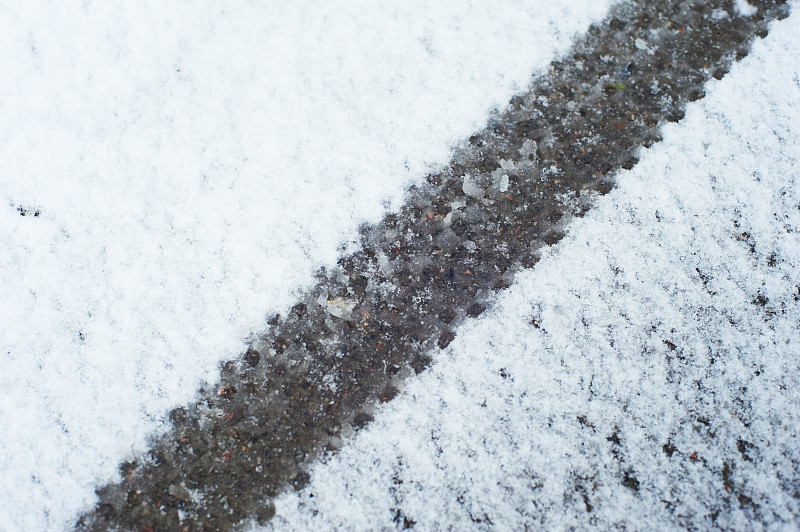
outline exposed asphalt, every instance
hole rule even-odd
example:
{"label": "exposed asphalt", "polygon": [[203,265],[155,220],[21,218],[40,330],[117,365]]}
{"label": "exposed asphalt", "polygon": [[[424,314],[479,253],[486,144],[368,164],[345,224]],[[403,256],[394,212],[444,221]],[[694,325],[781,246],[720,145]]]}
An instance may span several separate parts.
{"label": "exposed asphalt", "polygon": [[753,17],[740,17],[729,0],[643,0],[618,4],[604,21],[592,27],[565,58],[532,80],[531,91],[514,97],[507,108],[492,115],[484,128],[455,149],[449,167],[428,177],[426,185],[410,189],[401,212],[388,215],[377,225],[362,228],[360,250],[340,259],[336,269],[319,272],[317,285],[285,316],[274,316],[257,341],[239,359],[222,364],[219,385],[199,391],[196,402],[170,412],[171,429],[153,442],[150,452],[120,466],[120,481],[98,490],[99,503],[76,522],[77,530],[231,530],[247,518],[266,523],[275,512],[270,500],[283,490],[302,488],[308,481],[307,466],[323,453],[336,451],[352,433],[370,422],[376,406],[393,399],[405,378],[425,370],[438,350],[450,344],[460,323],[485,311],[497,291],[507,288],[518,270],[535,266],[541,248],[558,242],[569,219],[587,212],[594,196],[612,190],[616,171],[636,165],[638,149],[660,141],[660,125],[682,119],[686,103],[703,97],[706,81],[724,76],[732,62],[746,56],[754,38],[766,36],[770,21],[788,16],[788,5],[778,0],[750,1],[760,9]]}

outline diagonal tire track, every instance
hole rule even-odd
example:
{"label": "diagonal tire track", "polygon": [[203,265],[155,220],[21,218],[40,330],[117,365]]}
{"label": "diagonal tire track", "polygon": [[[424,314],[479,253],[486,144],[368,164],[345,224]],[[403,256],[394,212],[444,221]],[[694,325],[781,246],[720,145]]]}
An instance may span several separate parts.
{"label": "diagonal tire track", "polygon": [[171,412],[172,430],[156,442],[147,457],[121,466],[122,481],[99,489],[100,503],[76,524],[80,530],[228,530],[247,517],[265,521],[273,515],[270,498],[289,486],[300,488],[309,480],[304,467],[320,453],[337,449],[351,432],[370,422],[375,405],[393,399],[405,378],[428,367],[433,351],[449,344],[459,323],[484,311],[494,292],[509,286],[515,271],[535,264],[539,248],[559,241],[571,216],[581,216],[590,207],[593,194],[611,190],[614,171],[635,165],[637,150],[658,141],[660,123],[681,120],[686,102],[702,97],[705,81],[723,76],[732,60],[745,56],[753,38],[766,34],[768,22],[789,13],[784,3],[772,0],[757,2],[757,14],[742,18],[727,1],[646,1],[619,4],[604,22],[592,28],[563,61],[553,63],[552,71],[536,79],[530,92],[513,99],[508,109],[492,117],[487,126],[456,151],[449,167],[428,178],[428,186],[412,189],[403,210],[362,231],[362,249],[340,260],[336,270],[320,273],[317,286],[285,317],[274,317],[267,332],[240,359],[223,365],[219,387],[201,391],[197,403]]}

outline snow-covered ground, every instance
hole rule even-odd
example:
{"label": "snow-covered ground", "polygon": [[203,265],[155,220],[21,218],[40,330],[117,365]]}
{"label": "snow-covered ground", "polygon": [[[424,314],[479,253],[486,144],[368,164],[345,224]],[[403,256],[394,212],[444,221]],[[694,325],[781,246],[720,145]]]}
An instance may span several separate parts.
{"label": "snow-covered ground", "polygon": [[190,400],[202,379],[214,379],[218,362],[240,354],[245,336],[262,327],[265,315],[288,307],[319,265],[334,262],[340,246],[354,240],[358,224],[378,220],[386,208],[399,206],[405,187],[448,160],[450,146],[481,126],[490,108],[503,105],[529,82],[530,74],[567,49],[572,37],[605,13],[610,0],[457,2],[269,1],[87,2],[85,1],[0,2],[0,251],[0,530],[59,529],[94,502],[94,488],[115,476],[117,463],[143,449],[167,409]]}
{"label": "snow-covered ground", "polygon": [[771,34],[723,80],[711,82],[705,99],[691,104],[682,123],[665,127],[663,142],[642,153],[639,165],[619,175],[617,189],[596,201],[596,208],[570,226],[566,239],[548,251],[534,270],[522,273],[491,311],[465,326],[429,371],[408,382],[404,394],[380,409],[374,422],[334,456],[313,468],[311,484],[300,493],[287,493],[278,500],[274,529],[317,530],[340,529],[375,530],[412,525],[421,530],[610,528],[631,530],[708,529],[714,525],[733,530],[800,528],[800,186],[800,12],[774,25]]}

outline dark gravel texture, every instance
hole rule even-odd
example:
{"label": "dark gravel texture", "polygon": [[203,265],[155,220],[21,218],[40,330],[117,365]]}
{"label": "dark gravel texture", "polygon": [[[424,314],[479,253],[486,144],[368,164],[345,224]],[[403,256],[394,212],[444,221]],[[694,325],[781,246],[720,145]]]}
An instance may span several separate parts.
{"label": "dark gravel texture", "polygon": [[[687,102],[703,97],[704,82],[724,75],[732,61],[745,56],[754,37],[766,35],[769,21],[786,17],[789,8],[779,0],[750,1],[760,9],[753,18],[739,17],[727,0],[646,0],[618,5],[604,22],[592,27],[567,56],[533,80],[530,92],[514,97],[508,107],[490,118],[485,128],[455,150],[449,167],[427,178],[427,185],[411,189],[400,213],[387,215],[378,226],[363,228],[361,250],[340,260],[335,270],[319,272],[317,286],[285,316],[276,316],[242,358],[223,364],[219,385],[199,392],[197,402],[169,413],[172,429],[153,442],[151,452],[120,466],[120,481],[98,490],[99,503],[75,524],[79,530],[230,530],[246,519],[264,522],[274,514],[270,499],[286,488],[300,489],[308,482],[307,466],[321,453],[335,451],[351,433],[370,422],[376,406],[394,398],[403,379],[428,367],[436,351],[452,342],[458,324],[485,311],[496,291],[509,287],[516,271],[535,265],[538,250],[559,241],[568,220],[589,210],[593,196],[612,189],[614,171],[634,166],[638,149],[660,140],[660,124],[681,119]],[[719,8],[729,16],[711,16]]]}

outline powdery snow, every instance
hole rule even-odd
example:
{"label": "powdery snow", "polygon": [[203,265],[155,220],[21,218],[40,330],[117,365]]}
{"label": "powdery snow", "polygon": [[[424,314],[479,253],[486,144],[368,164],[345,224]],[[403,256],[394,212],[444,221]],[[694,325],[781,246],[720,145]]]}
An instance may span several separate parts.
{"label": "powdery snow", "polygon": [[281,0],[269,2],[145,1],[133,2],[38,1],[0,3],[0,332],[0,530],[44,530],[64,527],[94,500],[93,488],[115,476],[117,464],[143,448],[169,408],[190,401],[202,379],[214,379],[218,361],[240,354],[245,337],[264,326],[264,316],[288,307],[301,287],[308,286],[317,267],[335,261],[339,246],[355,240],[358,224],[379,219],[387,207],[400,205],[405,187],[448,160],[450,145],[481,125],[492,106],[502,105],[528,82],[531,73],[565,50],[573,35],[604,14],[610,1],[545,2],[397,2]]}
{"label": "powdery snow", "polygon": [[302,492],[285,494],[277,502],[276,530],[379,530],[412,525],[419,530],[612,528],[637,530],[692,529],[797,529],[800,523],[800,261],[800,12],[783,21],[722,81],[709,84],[706,99],[691,104],[682,123],[665,127],[663,142],[644,152],[637,167],[619,175],[617,189],[596,201],[596,209],[570,226],[567,238],[547,252],[535,269],[521,274],[492,310],[466,325],[429,371],[408,383],[403,394],[380,409],[373,424],[355,436],[340,453],[313,467],[311,483]]}

